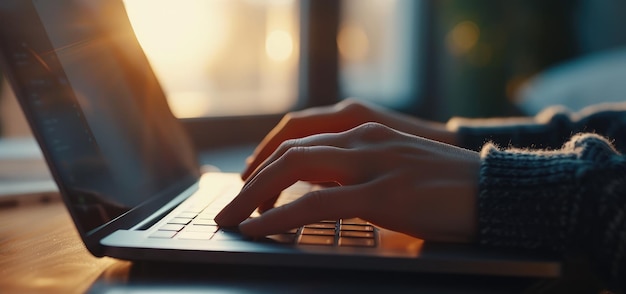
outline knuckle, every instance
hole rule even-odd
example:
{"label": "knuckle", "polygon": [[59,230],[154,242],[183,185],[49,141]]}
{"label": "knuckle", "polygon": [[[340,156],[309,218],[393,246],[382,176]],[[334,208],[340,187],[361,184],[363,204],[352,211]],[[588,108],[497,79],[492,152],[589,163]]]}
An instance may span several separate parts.
{"label": "knuckle", "polygon": [[297,145],[290,146],[284,153],[282,157],[284,161],[291,162],[299,162],[302,157],[307,153],[308,149],[308,148],[303,146],[299,146],[296,144]]}
{"label": "knuckle", "polygon": [[369,129],[373,131],[382,131],[388,129],[386,126],[377,122],[369,122],[362,124],[360,127],[364,129]]}
{"label": "knuckle", "polygon": [[283,116],[282,120],[286,121],[290,121],[299,119],[303,116],[303,112],[301,111],[292,111],[287,113]]}
{"label": "knuckle", "polygon": [[283,127],[285,129],[289,129],[297,127],[305,116],[302,112],[294,111],[295,112],[290,112],[284,115],[279,123],[279,125]]}
{"label": "knuckle", "polygon": [[349,98],[337,103],[337,107],[340,109],[344,110],[349,109],[354,109],[363,108],[363,104],[357,100],[353,98]]}
{"label": "knuckle", "polygon": [[282,119],[284,121],[288,121],[292,119],[293,119],[293,117],[297,114],[294,112],[289,112],[285,114]]}
{"label": "knuckle", "polygon": [[368,113],[370,110],[365,104],[359,101],[352,98],[349,98],[337,104],[338,111],[342,113],[347,114],[354,116],[362,116]]}
{"label": "knuckle", "polygon": [[282,127],[289,125],[292,120],[294,119],[295,113],[293,112],[289,112],[283,116],[278,124],[278,126],[284,126]]}
{"label": "knuckle", "polygon": [[327,211],[327,209],[331,204],[326,194],[321,191],[323,190],[316,190],[308,193],[302,199],[303,203],[310,211],[319,213]]}
{"label": "knuckle", "polygon": [[376,141],[388,139],[393,132],[390,128],[382,124],[374,122],[368,122],[359,126],[356,130],[361,138],[366,141]]}
{"label": "knuckle", "polygon": [[300,141],[299,139],[287,139],[280,144],[278,149],[284,152],[288,151],[290,149],[295,147],[299,145]]}

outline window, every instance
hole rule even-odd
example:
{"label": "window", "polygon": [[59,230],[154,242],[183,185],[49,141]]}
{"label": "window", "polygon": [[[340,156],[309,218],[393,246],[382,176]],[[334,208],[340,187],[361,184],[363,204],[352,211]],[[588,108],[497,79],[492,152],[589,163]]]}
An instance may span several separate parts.
{"label": "window", "polygon": [[299,6],[296,0],[274,0],[270,1],[252,0],[184,0],[180,1],[158,0],[125,0],[127,11],[135,32],[167,95],[172,111],[179,118],[260,114],[285,112],[293,107],[297,100],[297,90],[299,43]]}
{"label": "window", "polygon": [[[321,0],[315,1],[277,0],[268,1],[254,0],[191,0],[179,1],[157,0],[125,0],[129,16],[139,40],[154,68],[168,97],[173,112],[180,118],[214,116],[232,116],[286,112],[296,107],[331,103],[338,98],[355,97],[392,107],[399,108],[414,101],[420,86],[417,68],[421,54],[418,39],[422,1],[398,0],[345,0],[340,2]],[[301,43],[313,47],[301,54],[326,54],[312,57],[306,63],[299,59]],[[304,29],[310,38],[302,43],[299,39],[303,22],[310,27]],[[326,92],[316,90],[322,87],[331,88]],[[298,104],[299,100],[321,100],[317,102],[306,101]],[[335,76],[338,81],[329,86]],[[328,57],[328,52],[338,55]],[[329,76],[328,71],[338,71]],[[309,77],[303,80],[300,74]]]}
{"label": "window", "polygon": [[345,97],[356,97],[400,109],[413,100],[420,89],[418,66],[422,53],[419,40],[422,1],[400,0],[204,0],[123,0],[135,33],[166,93],[172,110],[182,121],[200,149],[260,140],[278,121],[284,112],[307,107],[334,103]]}
{"label": "window", "polygon": [[354,97],[397,108],[413,103],[420,88],[417,66],[420,62],[421,50],[419,34],[421,27],[420,14],[424,1],[400,0],[344,0],[337,39],[340,61],[340,88],[342,97]]}
{"label": "window", "polygon": [[124,0],[133,28],[167,95],[173,111],[183,122],[198,147],[203,148],[258,141],[274,126],[285,112],[317,105],[332,104],[345,97],[356,97],[398,109],[415,108],[415,102],[422,84],[419,74],[424,70],[420,65],[423,53],[417,41],[421,42],[423,1],[399,0],[189,0],[179,1],[157,0]]}

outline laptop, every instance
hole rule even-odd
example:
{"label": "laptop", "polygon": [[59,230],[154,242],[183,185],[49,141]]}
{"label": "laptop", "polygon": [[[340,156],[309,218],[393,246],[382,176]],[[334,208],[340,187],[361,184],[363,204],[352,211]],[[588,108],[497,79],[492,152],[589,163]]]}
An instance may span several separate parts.
{"label": "laptop", "polygon": [[[6,74],[45,157],[66,206],[87,249],[95,256],[107,256],[129,260],[169,261],[217,264],[275,266],[463,274],[496,275],[534,277],[559,277],[563,269],[560,261],[535,255],[492,250],[470,245],[432,243],[380,228],[358,219],[324,221],[266,238],[251,240],[235,231],[217,227],[212,217],[237,194],[242,185],[239,175],[224,173],[201,173],[194,149],[181,124],[170,112],[163,92],[133,32],[122,0],[3,0],[0,4],[0,44],[2,73]],[[280,199],[294,198],[316,187],[298,182],[284,193],[290,194]]]}

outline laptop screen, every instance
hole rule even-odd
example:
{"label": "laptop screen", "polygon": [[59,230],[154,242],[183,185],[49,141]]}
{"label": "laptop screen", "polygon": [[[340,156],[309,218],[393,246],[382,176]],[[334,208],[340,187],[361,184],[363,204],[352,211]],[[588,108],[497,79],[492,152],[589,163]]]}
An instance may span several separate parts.
{"label": "laptop screen", "polygon": [[54,1],[44,0],[22,1],[3,1],[1,5],[0,40],[5,69],[49,164],[79,229],[86,234],[149,200],[175,196],[197,178],[198,170],[195,156],[188,139],[168,108],[164,95],[134,35],[120,1],[66,0]]}

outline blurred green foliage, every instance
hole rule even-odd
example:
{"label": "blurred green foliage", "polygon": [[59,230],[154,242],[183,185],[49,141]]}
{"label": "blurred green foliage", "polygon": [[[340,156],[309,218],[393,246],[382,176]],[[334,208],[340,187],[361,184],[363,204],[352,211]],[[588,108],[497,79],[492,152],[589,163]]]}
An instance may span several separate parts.
{"label": "blurred green foliage", "polygon": [[512,99],[517,88],[528,78],[550,66],[575,56],[577,52],[571,24],[574,14],[575,1],[515,0],[502,1],[494,0],[444,0],[436,1],[435,34],[439,55],[438,60],[438,91],[442,111],[439,115],[441,119],[446,119],[450,116],[481,117],[516,115]]}

